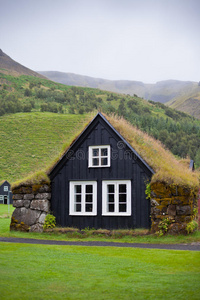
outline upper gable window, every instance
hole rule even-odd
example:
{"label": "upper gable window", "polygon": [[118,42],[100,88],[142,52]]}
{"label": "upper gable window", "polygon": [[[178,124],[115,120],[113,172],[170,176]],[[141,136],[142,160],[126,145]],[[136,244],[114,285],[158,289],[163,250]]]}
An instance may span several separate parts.
{"label": "upper gable window", "polygon": [[4,186],[4,192],[8,191],[8,186]]}
{"label": "upper gable window", "polygon": [[111,158],[110,151],[111,153],[110,146],[111,145],[103,145],[101,146],[89,146],[89,160],[88,158],[89,163],[88,167],[110,167],[111,163]]}

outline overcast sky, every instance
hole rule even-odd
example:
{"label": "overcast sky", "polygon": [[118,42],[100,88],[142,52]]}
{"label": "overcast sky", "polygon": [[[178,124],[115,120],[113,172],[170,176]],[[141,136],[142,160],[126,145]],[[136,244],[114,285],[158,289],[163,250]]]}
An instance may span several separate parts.
{"label": "overcast sky", "polygon": [[55,71],[70,72],[89,76],[114,80],[118,79],[135,80],[151,83],[169,79],[200,81],[200,0],[0,0],[0,48],[13,59],[25,66],[36,71]]}

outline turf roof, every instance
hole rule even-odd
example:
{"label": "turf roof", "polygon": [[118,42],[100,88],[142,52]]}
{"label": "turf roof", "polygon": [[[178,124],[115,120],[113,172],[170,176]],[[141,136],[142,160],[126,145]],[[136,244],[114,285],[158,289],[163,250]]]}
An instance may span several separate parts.
{"label": "turf roof", "polygon": [[[147,164],[153,169],[155,173],[152,177],[151,182],[164,182],[171,185],[171,184],[184,186],[187,187],[195,187],[199,186],[199,173],[189,170],[189,164],[182,160],[178,160],[169,150],[165,149],[164,145],[160,141],[156,140],[132,125],[124,119],[115,115],[110,115],[102,114],[107,120],[122,136]],[[81,133],[85,128],[81,132],[77,132],[76,136],[70,144],[66,145],[64,151],[60,155],[52,164],[47,170],[39,172],[40,176],[37,176],[38,172],[24,179],[13,184],[12,187],[15,187],[21,185],[28,185],[34,182],[35,183],[38,181],[47,181],[47,176],[55,166],[59,162],[69,149],[73,142],[78,138]],[[90,115],[89,123],[93,120],[94,115]]]}

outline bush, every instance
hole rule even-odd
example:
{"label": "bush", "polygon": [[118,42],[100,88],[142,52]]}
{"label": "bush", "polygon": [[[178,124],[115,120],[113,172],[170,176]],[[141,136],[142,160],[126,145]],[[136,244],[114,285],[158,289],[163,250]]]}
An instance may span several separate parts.
{"label": "bush", "polygon": [[43,227],[44,229],[53,228],[54,228],[56,224],[56,220],[55,216],[54,216],[51,214],[47,214],[46,219],[45,217],[45,221]]}
{"label": "bush", "polygon": [[198,223],[194,220],[193,220],[187,224],[186,229],[186,230],[188,234],[191,233],[192,233],[198,229]]}

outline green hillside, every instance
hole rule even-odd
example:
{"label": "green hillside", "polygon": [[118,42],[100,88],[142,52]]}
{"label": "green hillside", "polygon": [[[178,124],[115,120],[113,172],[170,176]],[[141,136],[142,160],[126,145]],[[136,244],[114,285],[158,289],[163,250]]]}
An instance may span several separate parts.
{"label": "green hillside", "polygon": [[73,138],[74,132],[81,129],[84,124],[88,121],[88,116],[84,115],[75,115],[63,114],[63,115],[51,113],[39,113],[21,113],[6,115],[0,117],[0,181],[5,179],[11,182],[15,181],[37,170],[42,169],[49,165],[62,150],[64,144]]}
{"label": "green hillside", "polygon": [[[30,172],[42,167],[55,157],[65,141],[70,138],[71,130],[67,128],[70,126],[70,120],[74,120],[72,127],[86,116],[89,112],[100,110],[106,114],[115,113],[122,116],[134,125],[155,138],[159,140],[176,155],[184,158],[188,155],[196,161],[196,166],[200,166],[200,121],[186,114],[170,108],[161,103],[152,101],[147,101],[135,95],[133,96],[108,92],[97,89],[68,86],[50,81],[50,80],[24,75],[16,77],[10,75],[0,74],[0,148],[0,179],[17,180],[21,175],[25,175]],[[54,138],[49,137],[50,131]],[[21,157],[19,164],[17,158]],[[52,149],[51,155],[48,149]],[[45,139],[46,135],[48,144]],[[33,127],[37,125],[37,129]]]}
{"label": "green hillside", "polygon": [[173,98],[173,99],[165,104],[169,106],[170,107],[176,109],[183,112],[187,113],[196,118],[200,119],[200,85],[196,86],[191,90],[186,92],[178,97]]}

